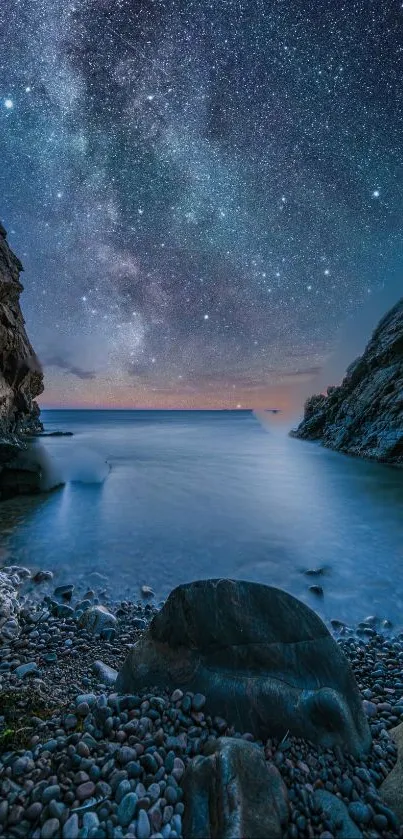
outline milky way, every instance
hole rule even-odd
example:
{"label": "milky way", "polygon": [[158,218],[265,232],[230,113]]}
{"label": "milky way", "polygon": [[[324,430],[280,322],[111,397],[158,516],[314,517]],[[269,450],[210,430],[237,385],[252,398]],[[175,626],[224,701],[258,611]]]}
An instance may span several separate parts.
{"label": "milky way", "polygon": [[403,9],[401,3],[368,1],[222,0],[153,0],[3,0],[0,9],[0,215],[8,230],[10,243],[25,265],[23,305],[29,333],[45,367],[48,404],[170,406],[271,406],[276,399],[285,404],[294,384],[313,376],[327,358],[341,322],[383,285],[399,284],[403,252]]}

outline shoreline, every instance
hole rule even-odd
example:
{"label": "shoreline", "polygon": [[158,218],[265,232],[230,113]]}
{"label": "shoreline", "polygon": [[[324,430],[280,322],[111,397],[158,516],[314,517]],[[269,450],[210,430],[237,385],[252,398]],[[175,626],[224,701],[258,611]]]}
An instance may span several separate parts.
{"label": "shoreline", "polygon": [[[381,801],[377,789],[396,763],[396,747],[388,732],[403,721],[403,634],[381,633],[368,623],[363,637],[332,632],[350,661],[363,697],[373,739],[373,749],[366,758],[356,759],[343,755],[339,749],[320,750],[309,743],[286,735],[280,743],[273,738],[262,744],[246,732],[237,732],[222,719],[208,716],[208,697],[198,705],[193,695],[153,693],[148,689],[135,697],[118,697],[109,681],[108,667],[118,669],[132,644],[140,637],[158,608],[145,596],[143,601],[110,602],[104,581],[95,581],[84,602],[105,606],[107,617],[102,638],[81,620],[88,606],[77,608],[77,597],[68,585],[60,595],[41,597],[41,586],[51,586],[49,571],[44,579],[35,584],[35,597],[25,594],[20,599],[19,633],[11,624],[0,648],[0,747],[2,753],[0,819],[0,836],[31,839],[133,837],[174,839],[183,835],[184,797],[181,780],[188,762],[222,734],[258,743],[267,761],[279,771],[288,791],[290,821],[283,839],[303,837],[330,839],[342,834],[334,832],[330,816],[317,805],[317,791],[335,793],[356,818],[362,836],[371,839],[403,836],[395,815]],[[127,794],[135,793],[136,805],[128,823],[121,802]],[[107,667],[94,672],[93,665],[99,660]],[[19,679],[28,664],[28,674]]]}

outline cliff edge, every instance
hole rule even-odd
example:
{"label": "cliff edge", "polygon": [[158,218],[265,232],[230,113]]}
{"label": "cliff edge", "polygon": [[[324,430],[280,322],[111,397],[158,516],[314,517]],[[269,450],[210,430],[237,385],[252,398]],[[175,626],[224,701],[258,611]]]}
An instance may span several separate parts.
{"label": "cliff edge", "polygon": [[31,464],[27,465],[33,458],[27,457],[28,437],[43,429],[39,419],[40,411],[35,399],[43,390],[43,376],[40,364],[26,334],[24,321],[19,302],[20,295],[23,289],[19,276],[23,269],[20,262],[10,249],[6,239],[6,231],[0,223],[0,498],[28,491],[36,491],[35,486],[37,479],[33,477],[38,470]]}
{"label": "cliff edge", "polygon": [[395,465],[403,466],[403,297],[382,319],[375,330],[363,354],[350,365],[340,386],[328,388],[326,395],[314,395],[305,402],[304,418],[297,429],[291,432],[291,436],[312,440],[317,440],[326,446],[339,451]]}

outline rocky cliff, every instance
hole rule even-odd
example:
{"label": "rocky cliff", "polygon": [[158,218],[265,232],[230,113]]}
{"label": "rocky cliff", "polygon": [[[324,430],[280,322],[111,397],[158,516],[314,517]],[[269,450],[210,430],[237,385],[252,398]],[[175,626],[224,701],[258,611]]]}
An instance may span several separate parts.
{"label": "rocky cliff", "polygon": [[[25,480],[17,474],[20,470],[18,461],[23,456],[27,465],[28,437],[43,429],[39,419],[40,410],[34,399],[43,392],[43,376],[41,367],[27,336],[19,301],[23,287],[19,278],[22,265],[10,249],[6,240],[6,232],[0,223],[0,498],[23,490]],[[29,485],[34,486],[34,470],[25,466],[22,471],[30,474]],[[15,486],[14,492],[11,483]]]}
{"label": "rocky cliff", "polygon": [[403,466],[403,297],[379,323],[362,355],[351,364],[340,387],[329,387],[326,395],[315,395],[309,398],[305,405],[304,419],[292,435],[304,439],[319,440],[326,446],[350,454],[377,460],[382,462]]}

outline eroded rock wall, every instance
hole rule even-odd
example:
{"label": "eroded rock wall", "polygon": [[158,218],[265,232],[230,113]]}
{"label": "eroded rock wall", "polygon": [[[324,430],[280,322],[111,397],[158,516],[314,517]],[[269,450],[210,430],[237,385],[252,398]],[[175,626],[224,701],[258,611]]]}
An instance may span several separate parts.
{"label": "eroded rock wall", "polygon": [[326,446],[350,454],[368,458],[395,465],[403,465],[403,297],[382,319],[375,330],[363,354],[350,365],[341,386],[328,388],[327,395],[315,395],[309,398],[305,405],[304,419],[291,436],[320,441]]}
{"label": "eroded rock wall", "polygon": [[3,495],[1,484],[4,468],[15,459],[16,455],[27,447],[27,436],[40,431],[42,427],[39,419],[40,411],[35,399],[43,390],[43,376],[40,364],[28,338],[19,300],[23,287],[20,281],[21,263],[11,250],[6,239],[6,231],[0,223],[0,499]]}

